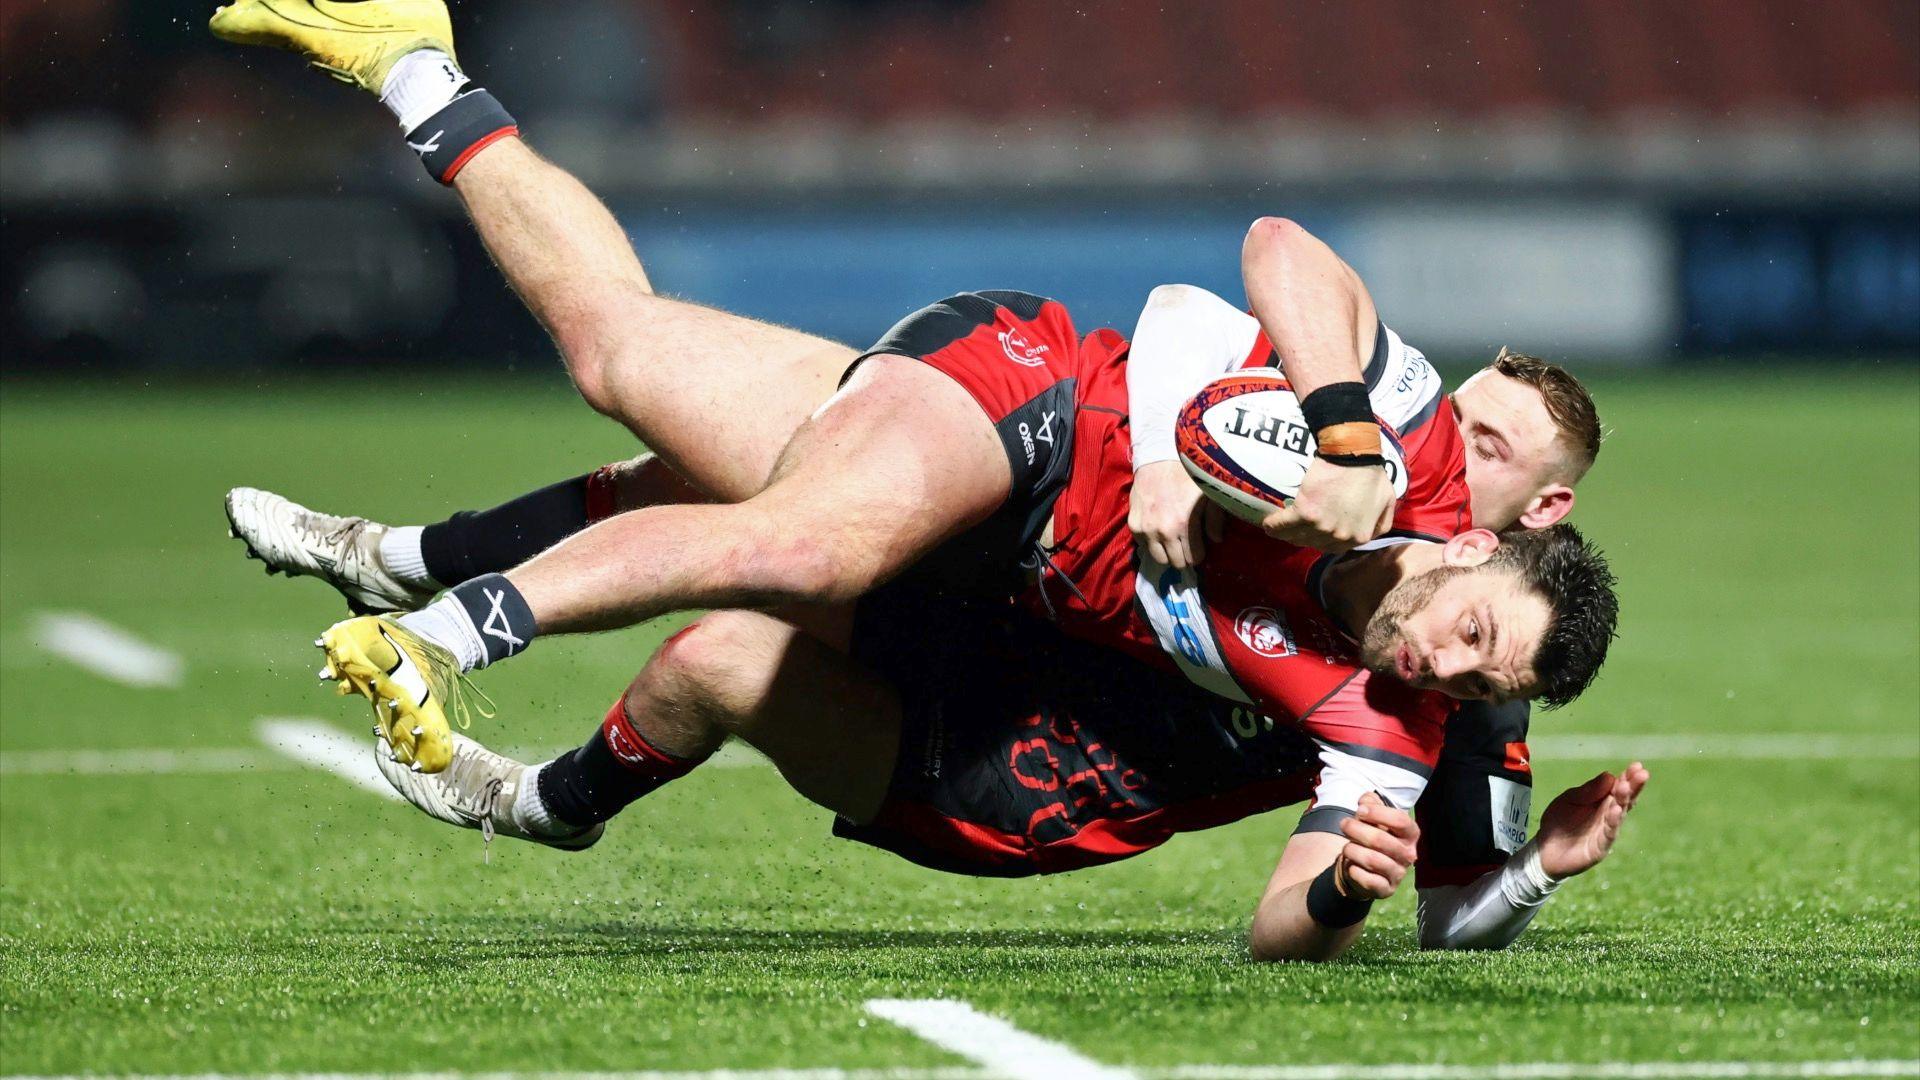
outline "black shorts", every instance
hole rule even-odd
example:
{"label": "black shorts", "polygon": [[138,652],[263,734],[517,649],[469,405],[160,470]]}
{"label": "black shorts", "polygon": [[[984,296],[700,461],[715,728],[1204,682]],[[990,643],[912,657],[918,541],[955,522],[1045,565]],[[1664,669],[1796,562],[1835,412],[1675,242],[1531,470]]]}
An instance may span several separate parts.
{"label": "black shorts", "polygon": [[886,802],[872,823],[835,822],[836,835],[874,845],[934,869],[979,876],[1021,876],[1070,870],[1125,858],[1156,847],[1178,832],[1211,827],[1310,797],[1317,768],[1313,745],[1293,725],[1278,724],[1191,685],[1179,674],[1152,668],[1104,648],[1061,637],[1052,627],[1028,617],[895,595],[901,606],[871,613],[887,633],[884,649],[861,641],[855,649],[899,690],[903,707],[900,749]]}

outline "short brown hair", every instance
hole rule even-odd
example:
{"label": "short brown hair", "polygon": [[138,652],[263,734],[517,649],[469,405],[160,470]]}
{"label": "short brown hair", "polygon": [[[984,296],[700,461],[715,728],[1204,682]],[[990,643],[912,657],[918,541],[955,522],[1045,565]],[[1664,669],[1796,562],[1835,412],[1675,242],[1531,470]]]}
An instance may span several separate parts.
{"label": "short brown hair", "polygon": [[1574,473],[1572,480],[1577,480],[1589,470],[1597,457],[1604,435],[1595,404],[1589,392],[1577,378],[1565,369],[1535,357],[1515,352],[1503,347],[1491,366],[1498,373],[1533,387],[1541,394],[1547,411],[1567,446]]}

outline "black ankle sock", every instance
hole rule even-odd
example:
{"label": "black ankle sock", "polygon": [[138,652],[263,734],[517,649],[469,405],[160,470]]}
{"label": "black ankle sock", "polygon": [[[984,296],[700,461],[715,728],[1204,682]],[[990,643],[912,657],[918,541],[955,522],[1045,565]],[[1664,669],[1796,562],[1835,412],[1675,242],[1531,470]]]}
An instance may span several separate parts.
{"label": "black ankle sock", "polygon": [[537,792],[547,811],[560,821],[582,828],[610,819],[634,801],[692,770],[700,762],[681,759],[662,753],[644,740],[626,717],[623,703],[616,702],[605,721],[583,745],[540,768],[537,779]]}
{"label": "black ankle sock", "polygon": [[443,522],[424,527],[421,536],[421,552],[427,573],[441,585],[452,586],[486,574],[508,571],[589,525],[589,485],[594,473],[547,486],[485,511],[462,511]]}

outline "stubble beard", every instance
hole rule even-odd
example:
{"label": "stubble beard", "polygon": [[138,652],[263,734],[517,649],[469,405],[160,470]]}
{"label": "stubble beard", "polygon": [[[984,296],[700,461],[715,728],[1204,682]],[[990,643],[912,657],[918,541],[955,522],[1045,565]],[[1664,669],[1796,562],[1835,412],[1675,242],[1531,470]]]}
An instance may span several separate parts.
{"label": "stubble beard", "polygon": [[1399,677],[1395,654],[1401,641],[1401,627],[1404,620],[1424,607],[1440,588],[1467,569],[1462,567],[1439,566],[1420,575],[1400,582],[1387,593],[1364,629],[1361,641],[1361,659],[1363,666],[1375,674]]}

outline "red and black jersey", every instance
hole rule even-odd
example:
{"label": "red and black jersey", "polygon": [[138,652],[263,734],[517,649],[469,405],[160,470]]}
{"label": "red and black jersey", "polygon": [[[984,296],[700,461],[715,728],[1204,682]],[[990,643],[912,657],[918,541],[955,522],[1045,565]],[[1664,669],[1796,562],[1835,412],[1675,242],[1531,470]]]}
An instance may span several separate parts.
{"label": "red and black jersey", "polygon": [[[1323,553],[1273,541],[1251,525],[1233,520],[1196,572],[1157,565],[1140,553],[1126,525],[1132,482],[1124,351],[1105,350],[1079,368],[1076,433],[1071,474],[1054,507],[1053,547],[1029,598],[1030,608],[1047,614],[1071,635],[1120,650],[1149,663],[1176,668],[1202,689],[1301,725],[1332,753],[1353,757],[1355,793],[1362,783],[1411,805],[1438,759],[1450,700],[1364,671],[1351,641],[1330,619],[1317,592]],[[1410,473],[1409,490],[1395,508],[1394,538],[1442,541],[1471,525],[1462,438],[1430,365],[1383,326],[1368,372],[1385,391],[1379,400],[1402,435]],[[1250,365],[1273,360],[1262,338],[1247,358]]]}
{"label": "red and black jersey", "polygon": [[[978,876],[1049,874],[1120,860],[1151,850],[1179,833],[1207,829],[1286,806],[1312,802],[1300,829],[1334,828],[1372,782],[1362,733],[1353,753],[1331,749],[1325,737],[1340,736],[1330,716],[1317,735],[1197,687],[1175,672],[1150,667],[1012,612],[994,612],[895,583],[875,595],[865,626],[885,647],[856,639],[855,652],[897,686],[901,702],[900,746],[886,800],[871,822],[837,821],[834,831],[937,869]],[[1421,887],[1469,880],[1500,862],[1525,838],[1527,777],[1510,769],[1524,754],[1526,707],[1461,703],[1446,725],[1445,745],[1430,784],[1419,799]],[[899,650],[901,640],[923,639],[938,625],[941,647]]]}

